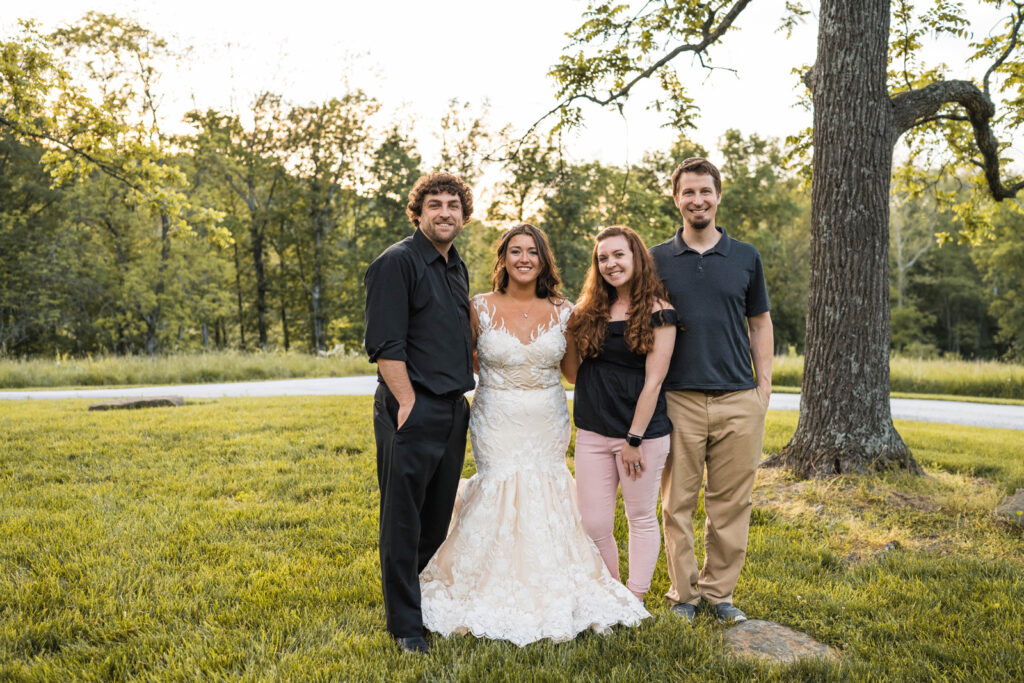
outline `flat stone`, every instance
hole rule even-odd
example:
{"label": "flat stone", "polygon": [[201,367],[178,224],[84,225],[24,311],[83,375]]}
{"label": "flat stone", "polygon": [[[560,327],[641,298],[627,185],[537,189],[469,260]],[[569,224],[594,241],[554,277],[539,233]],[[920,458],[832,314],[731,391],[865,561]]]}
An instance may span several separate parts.
{"label": "flat stone", "polygon": [[995,511],[996,515],[1002,519],[1018,526],[1024,527],[1024,489],[1017,489],[1014,495],[1008,496],[1001,500]]}
{"label": "flat stone", "polygon": [[137,409],[138,408],[161,407],[176,407],[185,405],[182,396],[152,396],[150,397],[144,397],[117,399],[91,404],[88,409],[89,410]]}
{"label": "flat stone", "polygon": [[817,641],[806,634],[791,629],[775,622],[763,620],[748,620],[725,631],[724,637],[727,647],[734,656],[743,657],[753,657],[775,663],[790,663],[806,658],[838,659],[839,655],[838,650]]}

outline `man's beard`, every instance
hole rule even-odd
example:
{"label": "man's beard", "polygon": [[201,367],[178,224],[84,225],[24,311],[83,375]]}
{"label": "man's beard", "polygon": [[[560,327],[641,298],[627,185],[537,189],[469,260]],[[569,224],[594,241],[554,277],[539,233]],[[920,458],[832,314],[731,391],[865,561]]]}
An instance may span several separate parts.
{"label": "man's beard", "polygon": [[711,220],[707,218],[701,218],[703,219],[690,220],[690,227],[696,230],[703,230],[711,225]]}

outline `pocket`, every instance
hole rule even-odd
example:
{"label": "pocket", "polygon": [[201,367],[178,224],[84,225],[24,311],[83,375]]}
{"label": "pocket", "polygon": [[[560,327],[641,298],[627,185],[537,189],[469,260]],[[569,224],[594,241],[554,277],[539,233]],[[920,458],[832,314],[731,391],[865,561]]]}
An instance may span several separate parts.
{"label": "pocket", "polygon": [[762,390],[758,387],[754,387],[752,390],[756,394],[758,402],[765,411],[769,408],[769,398],[765,396]]}
{"label": "pocket", "polygon": [[[417,395],[412,408],[404,423],[399,427],[397,428],[396,433],[405,433],[413,426],[423,408],[423,403],[426,399],[421,395]],[[397,426],[397,401],[395,401],[396,408],[395,411],[395,423]]]}

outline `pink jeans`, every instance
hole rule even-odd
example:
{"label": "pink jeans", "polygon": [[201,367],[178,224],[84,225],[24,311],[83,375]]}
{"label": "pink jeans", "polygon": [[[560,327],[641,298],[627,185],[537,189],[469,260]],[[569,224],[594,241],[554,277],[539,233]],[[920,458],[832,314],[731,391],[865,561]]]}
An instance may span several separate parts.
{"label": "pink jeans", "polygon": [[660,550],[661,540],[656,510],[661,477],[669,449],[670,439],[669,435],[644,441],[641,447],[646,469],[635,481],[626,474],[619,455],[625,439],[607,437],[579,428],[575,448],[575,471],[580,511],[584,528],[594,541],[611,575],[620,581],[618,550],[614,535],[614,520],[616,497],[620,484],[629,528],[629,575],[626,586],[640,597],[649,590],[651,579]]}

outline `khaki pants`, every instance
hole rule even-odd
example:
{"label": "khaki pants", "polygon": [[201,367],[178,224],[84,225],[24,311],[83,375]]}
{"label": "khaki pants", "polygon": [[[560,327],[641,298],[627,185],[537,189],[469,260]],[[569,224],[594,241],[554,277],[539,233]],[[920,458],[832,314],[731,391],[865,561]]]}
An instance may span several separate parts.
{"label": "khaki pants", "polygon": [[[701,598],[713,604],[733,601],[733,592],[745,559],[751,507],[751,496],[756,470],[761,458],[767,400],[758,388],[732,392],[716,397],[697,391],[670,391],[666,393],[668,415],[673,425],[670,453],[662,476],[662,507],[668,572],[672,584],[666,596],[671,602],[697,604]],[[705,495],[705,561],[699,572],[694,551],[693,517],[706,467],[707,476]]]}

